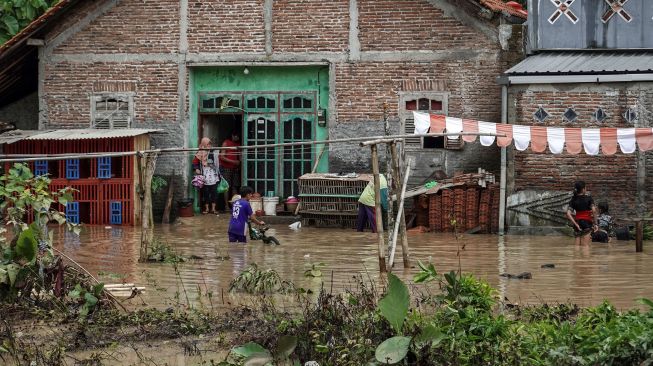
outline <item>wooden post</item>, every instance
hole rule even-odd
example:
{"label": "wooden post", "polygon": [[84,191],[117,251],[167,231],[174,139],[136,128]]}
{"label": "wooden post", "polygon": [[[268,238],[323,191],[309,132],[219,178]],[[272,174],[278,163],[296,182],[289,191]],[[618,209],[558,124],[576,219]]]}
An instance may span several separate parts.
{"label": "wooden post", "polygon": [[[393,229],[393,233],[391,243],[391,249],[389,259],[389,267],[392,268],[394,263],[394,259],[398,234],[401,227],[401,222],[404,215],[404,200],[408,179],[410,172],[410,160],[409,160],[404,174],[403,179],[402,187],[398,196],[396,197],[399,202],[399,207],[397,217],[397,221],[398,225]],[[402,252],[406,253],[406,248],[403,243],[403,237],[402,239]],[[406,268],[407,256],[404,254],[404,264]]]}
{"label": "wooden post", "polygon": [[636,223],[636,252],[643,252],[643,230],[644,222],[641,220],[637,220]]}
{"label": "wooden post", "polygon": [[152,244],[153,240],[152,225],[153,227],[152,216],[152,204],[151,185],[152,177],[154,173],[156,165],[157,153],[146,153],[138,158],[143,160],[140,165],[142,172],[141,171],[142,181],[141,212],[141,220],[142,224],[141,229],[141,240],[139,256],[139,261],[143,262],[147,261],[148,253],[148,247]]}
{"label": "wooden post", "polygon": [[383,227],[381,203],[380,180],[379,166],[377,146],[376,144],[370,145],[371,150],[372,166],[374,177],[375,203],[375,209],[376,227],[378,242],[378,250],[379,268],[381,273],[387,273],[384,248],[385,244]]}
{"label": "wooden post", "polygon": [[162,222],[165,223],[170,223],[170,220],[171,208],[174,195],[174,187],[175,173],[173,173],[168,186],[168,193],[164,210],[163,215]]}
{"label": "wooden post", "polygon": [[[406,230],[405,212],[403,210],[400,217],[398,218],[399,222],[399,235],[401,235],[402,251],[403,260],[404,268],[410,268],[409,250],[408,241]],[[401,178],[401,172],[399,164],[399,158],[396,145],[394,142],[391,146],[391,156],[394,169],[398,182]],[[402,204],[406,194],[402,193]],[[409,158],[407,161],[408,166],[410,166],[411,161]],[[407,185],[407,176],[405,182]],[[407,172],[408,175],[408,169]]]}
{"label": "wooden post", "polygon": [[[388,184],[388,194],[386,216],[386,220],[388,228],[391,229],[395,227],[394,216],[394,203],[392,199],[393,194],[396,194],[399,184],[398,179],[394,174],[392,170],[391,151],[391,146],[394,142],[386,143],[386,177]],[[389,108],[387,102],[383,102],[383,109],[384,133],[385,136],[391,136],[388,112]],[[390,237],[388,237],[388,242],[390,245]]]}

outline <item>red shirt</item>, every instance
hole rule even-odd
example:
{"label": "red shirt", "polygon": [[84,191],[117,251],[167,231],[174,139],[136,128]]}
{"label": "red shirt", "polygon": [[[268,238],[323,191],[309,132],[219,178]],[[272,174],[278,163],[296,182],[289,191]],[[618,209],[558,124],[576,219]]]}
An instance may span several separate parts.
{"label": "red shirt", "polygon": [[[225,168],[230,169],[235,169],[239,168],[240,164],[237,164],[230,162],[224,160],[225,157],[232,160],[240,160],[240,150],[227,150],[223,152],[225,156],[220,155],[220,165]],[[236,147],[240,145],[230,139],[228,139],[223,142],[222,147]]]}

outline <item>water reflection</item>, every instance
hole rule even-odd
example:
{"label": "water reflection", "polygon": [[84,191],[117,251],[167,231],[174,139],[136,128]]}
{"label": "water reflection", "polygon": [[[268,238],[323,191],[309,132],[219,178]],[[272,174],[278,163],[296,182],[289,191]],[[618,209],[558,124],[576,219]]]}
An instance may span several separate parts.
{"label": "water reflection", "polygon": [[[204,258],[180,264],[177,274],[171,264],[138,263],[140,230],[129,227],[85,227],[79,238],[62,230],[56,233],[57,247],[107,283],[132,282],[148,288],[142,299],[150,306],[166,307],[176,302],[177,292],[182,300],[186,297],[195,302],[199,290],[213,293],[221,307],[246,299],[241,295],[227,293],[229,282],[252,261],[264,268],[275,268],[284,279],[292,280],[297,286],[318,290],[322,281],[304,276],[304,271],[313,263],[325,262],[323,282],[337,292],[349,286],[353,275],[360,274],[378,281],[375,235],[370,233],[360,233],[350,230],[303,228],[296,232],[281,224],[269,232],[281,240],[282,246],[267,246],[258,241],[243,245],[226,243],[226,216],[201,216],[183,220],[178,224],[155,227],[156,237],[169,244],[185,257],[193,255]],[[463,270],[486,279],[511,301],[522,303],[573,301],[581,305],[595,305],[607,298],[619,307],[632,307],[639,296],[653,298],[653,283],[649,280],[653,274],[653,246],[645,245],[645,253],[635,253],[634,242],[617,242],[584,248],[574,247],[572,238],[552,237],[469,235],[456,239],[452,234],[409,234],[412,260],[432,261],[440,273],[458,268],[459,262]],[[396,256],[395,272],[405,279],[411,279],[417,269],[402,269],[400,247]],[[529,280],[513,280],[498,276],[505,272],[514,274],[532,271],[533,278]],[[544,269],[541,264],[556,264],[554,269]],[[464,242],[465,248],[457,257],[458,249]],[[131,300],[135,306],[143,302]]]}

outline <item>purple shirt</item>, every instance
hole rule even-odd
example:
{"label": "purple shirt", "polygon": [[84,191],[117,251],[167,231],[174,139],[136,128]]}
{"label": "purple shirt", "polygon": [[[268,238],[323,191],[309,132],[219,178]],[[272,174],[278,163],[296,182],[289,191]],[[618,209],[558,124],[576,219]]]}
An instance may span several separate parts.
{"label": "purple shirt", "polygon": [[238,235],[246,235],[247,223],[250,217],[253,213],[252,209],[248,201],[243,199],[240,199],[233,204],[232,211],[232,216],[229,223],[228,233],[232,233]]}

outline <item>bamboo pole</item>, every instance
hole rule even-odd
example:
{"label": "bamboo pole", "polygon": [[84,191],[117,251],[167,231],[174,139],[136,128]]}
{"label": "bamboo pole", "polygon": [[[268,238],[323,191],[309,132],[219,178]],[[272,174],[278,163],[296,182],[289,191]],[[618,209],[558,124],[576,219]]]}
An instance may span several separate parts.
{"label": "bamboo pole", "polygon": [[[280,143],[261,145],[249,145],[233,147],[213,147],[209,150],[250,150],[294,146],[345,143],[366,141],[367,142],[364,146],[370,145],[374,140],[380,140],[384,143],[410,137],[431,137],[454,136],[483,136],[506,137],[502,134],[476,133],[438,133],[434,134],[409,134],[386,136],[373,136],[317,141],[301,141],[289,143]],[[48,161],[70,159],[89,159],[101,157],[117,157],[134,156],[139,154],[150,153],[164,154],[186,152],[196,152],[200,150],[208,150],[210,149],[190,148],[167,148],[163,149],[154,149],[139,151],[95,153],[57,154],[4,154],[0,155],[0,163],[9,162]]]}
{"label": "bamboo pole", "polygon": [[381,206],[380,177],[377,145],[370,145],[372,161],[372,166],[374,177],[375,205],[375,209],[376,229],[378,241],[378,250],[379,268],[381,273],[387,273],[384,249],[385,243],[383,232],[382,211]]}
{"label": "bamboo pole", "polygon": [[[398,215],[399,231],[399,235],[401,235],[403,264],[405,268],[410,268],[410,260],[408,240],[406,230],[405,211],[402,209],[400,217]],[[391,146],[391,155],[395,171],[396,171],[398,182],[401,178],[401,173],[398,153],[396,143]],[[412,161],[411,158],[407,158],[406,177],[404,177],[404,185],[402,189],[400,205],[404,205],[408,180],[409,168]],[[396,237],[394,240],[396,246]]]}
{"label": "bamboo pole", "polygon": [[[395,224],[394,219],[394,203],[391,197],[397,190],[397,179],[392,169],[391,152],[391,146],[394,142],[386,144],[386,152],[385,156],[386,166],[386,177],[388,184],[387,210],[385,211],[387,226],[389,229],[394,228]],[[390,124],[388,112],[389,108],[387,102],[383,102],[382,108],[383,110],[384,132],[384,136],[390,136]],[[388,243],[390,243],[390,237],[388,237]],[[390,270],[392,269],[392,265],[390,265]]]}
{"label": "bamboo pole", "polygon": [[175,172],[173,172],[173,174],[170,180],[170,182],[168,186],[168,192],[164,209],[162,220],[163,223],[170,223],[170,217],[172,205],[173,198],[174,194],[174,190]]}
{"label": "bamboo pole", "polygon": [[404,198],[407,186],[409,174],[410,174],[410,165],[411,161],[409,157],[407,163],[405,173],[403,177],[403,182],[399,199],[399,207],[397,217],[397,221],[400,225],[396,225],[394,229],[391,243],[392,243],[389,260],[389,267],[392,268],[394,263],[394,259],[398,235],[403,223],[402,247],[402,251],[404,262],[404,267],[409,268],[407,240],[405,236]]}

